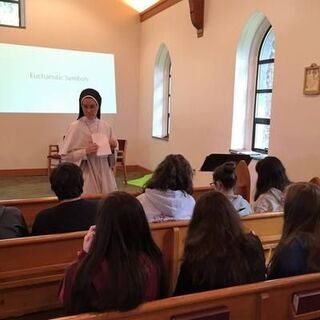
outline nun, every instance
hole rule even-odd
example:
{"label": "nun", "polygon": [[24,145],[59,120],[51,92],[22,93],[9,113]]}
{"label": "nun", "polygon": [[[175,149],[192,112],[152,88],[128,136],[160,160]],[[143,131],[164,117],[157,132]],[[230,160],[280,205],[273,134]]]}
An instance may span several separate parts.
{"label": "nun", "polygon": [[114,175],[111,166],[113,165],[112,156],[101,153],[99,142],[103,140],[109,145],[112,152],[118,147],[117,140],[111,126],[104,121],[100,120],[101,106],[102,99],[98,91],[89,88],[82,91],[79,98],[79,114],[78,119],[70,124],[64,137],[61,147],[60,153],[63,161],[71,162],[77,165],[82,169],[84,181],[83,194],[89,195],[92,194],[103,194],[115,191],[117,187]]}

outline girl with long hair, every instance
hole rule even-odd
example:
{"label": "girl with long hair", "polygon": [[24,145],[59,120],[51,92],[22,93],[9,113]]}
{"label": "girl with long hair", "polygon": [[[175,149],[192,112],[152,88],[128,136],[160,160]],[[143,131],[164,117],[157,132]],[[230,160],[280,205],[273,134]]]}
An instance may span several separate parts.
{"label": "girl with long hair", "polygon": [[283,211],[284,197],[284,191],[286,187],[290,184],[290,181],[286,174],[286,170],[282,163],[279,159],[275,157],[269,156],[257,162],[256,168],[257,175],[256,190],[254,198],[255,202],[253,208],[254,213],[261,212],[268,212]]}
{"label": "girl with long hair", "polygon": [[61,289],[60,296],[68,314],[74,314],[91,311],[118,310],[122,311],[134,308],[143,302],[163,297],[164,293],[164,279],[162,255],[159,249],[153,240],[142,206],[136,198],[124,192],[112,192],[103,202],[99,211],[96,226],[91,227],[84,240],[83,249],[77,262],[71,266],[67,272]]}
{"label": "girl with long hair", "polygon": [[236,162],[227,162],[217,167],[213,173],[214,186],[216,190],[222,193],[227,197],[241,217],[252,213],[252,209],[249,203],[240,195],[234,193],[234,188],[236,184],[237,180],[237,176],[235,171],[236,167]]}
{"label": "girl with long hair", "polygon": [[179,295],[221,288],[265,280],[265,260],[263,248],[259,238],[251,233],[247,234],[243,232],[240,222],[240,217],[228,199],[221,192],[213,191],[205,194],[197,201],[189,227],[185,244],[184,255],[174,295]]}
{"label": "girl with long hair", "polygon": [[290,186],[286,192],[284,208],[284,222],[282,235],[271,261],[268,274],[268,279],[285,277],[314,272],[320,272],[320,187],[312,183],[299,182]]}
{"label": "girl with long hair", "polygon": [[149,221],[150,222],[169,220],[187,220],[191,218],[192,212],[195,204],[195,200],[192,196],[193,186],[192,180],[193,176],[193,172],[190,164],[181,154],[171,154],[166,157],[157,167],[153,174],[151,179],[146,184],[144,193],[138,196],[137,198],[143,206]]}

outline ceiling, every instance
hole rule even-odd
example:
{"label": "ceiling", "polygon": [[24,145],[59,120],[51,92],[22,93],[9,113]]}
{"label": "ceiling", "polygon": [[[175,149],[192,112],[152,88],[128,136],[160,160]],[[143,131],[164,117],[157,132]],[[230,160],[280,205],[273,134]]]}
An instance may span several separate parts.
{"label": "ceiling", "polygon": [[121,0],[125,3],[134,9],[139,12],[141,12],[145,10],[155,4],[156,3],[161,1],[159,0]]}

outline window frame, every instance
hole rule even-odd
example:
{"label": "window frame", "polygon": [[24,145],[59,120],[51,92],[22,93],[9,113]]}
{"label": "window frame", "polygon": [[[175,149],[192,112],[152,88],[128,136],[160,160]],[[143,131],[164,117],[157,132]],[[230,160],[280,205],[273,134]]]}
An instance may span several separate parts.
{"label": "window frame", "polygon": [[271,119],[270,118],[266,118],[256,117],[257,99],[258,95],[262,93],[271,93],[272,96],[273,87],[273,83],[271,89],[257,89],[258,87],[259,73],[259,67],[264,64],[268,64],[275,63],[275,59],[274,58],[270,59],[266,59],[260,60],[261,52],[262,48],[267,37],[269,33],[272,28],[272,24],[267,30],[262,38],[257,57],[256,74],[255,84],[254,97],[253,120],[252,133],[251,150],[255,152],[263,153],[264,154],[268,154],[269,147],[265,149],[255,148],[256,129],[256,125],[261,124],[270,126]]}
{"label": "window frame", "polygon": [[167,115],[167,122],[166,135],[161,139],[164,139],[169,140],[170,132],[170,124],[171,120],[170,116],[171,102],[171,94],[172,76],[171,72],[172,70],[172,64],[170,60],[169,62],[167,79],[163,80],[166,81],[167,81],[167,94],[165,98],[164,105],[165,110]]}
{"label": "window frame", "polygon": [[0,23],[0,27],[4,27],[19,28],[25,28],[25,0],[1,0],[1,2],[8,3],[18,4],[19,25],[5,24]]}
{"label": "window frame", "polygon": [[[172,64],[169,52],[165,44],[161,44],[157,54],[155,65],[154,78],[154,90],[153,95],[154,95],[152,123],[152,132],[151,137],[160,140],[169,141],[171,122],[171,113],[172,79]],[[161,89],[157,94],[155,90],[157,90],[156,85],[159,81],[161,84]],[[156,122],[161,128],[161,135],[156,133],[157,124],[155,128]],[[161,117],[159,120],[155,115],[155,111],[157,115],[161,109]]]}

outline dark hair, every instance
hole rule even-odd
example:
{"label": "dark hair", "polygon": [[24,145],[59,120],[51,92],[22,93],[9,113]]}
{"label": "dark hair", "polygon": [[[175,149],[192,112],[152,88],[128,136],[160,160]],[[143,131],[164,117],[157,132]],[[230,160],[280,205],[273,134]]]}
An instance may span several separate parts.
{"label": "dark hair", "polygon": [[238,284],[249,283],[252,271],[252,267],[248,261],[244,254],[245,248],[251,247],[252,243],[241,227],[239,214],[238,214],[229,200],[220,192],[213,191],[203,194],[196,203],[191,221],[189,227],[186,240],[183,260],[192,276],[192,282],[197,285],[206,284],[209,289],[228,286]]}
{"label": "dark hair", "polygon": [[258,175],[256,185],[256,190],[254,200],[257,200],[260,195],[264,193],[269,191],[271,188],[275,188],[283,192],[286,187],[291,183],[287,176],[285,168],[279,159],[276,157],[269,156],[259,161],[256,165],[256,171]]}
{"label": "dark hair", "polygon": [[153,174],[151,179],[146,183],[145,188],[156,189],[165,191],[168,190],[179,190],[187,193],[191,195],[193,191],[193,185],[192,181],[193,173],[190,163],[180,154],[170,154],[159,164]]}
{"label": "dark hair", "polygon": [[99,92],[94,89],[90,88],[87,88],[82,91],[79,97],[79,110],[78,119],[82,118],[84,115],[82,108],[82,99],[86,96],[90,96],[94,98],[97,101],[98,105],[99,109],[98,107],[97,118],[100,119],[101,117],[101,107],[102,99],[99,93]]}
{"label": "dark hair", "polygon": [[235,172],[236,164],[235,162],[226,162],[215,169],[213,173],[213,178],[215,182],[219,181],[222,183],[223,187],[225,190],[229,190],[233,188],[236,184],[237,180],[237,177]]}
{"label": "dark hair", "polygon": [[79,197],[83,191],[83,186],[84,182],[81,168],[76,165],[72,163],[65,162],[60,164],[52,170],[50,177],[51,188],[54,192],[60,201],[61,200],[70,199]]}
{"label": "dark hair", "polygon": [[[124,192],[114,192],[109,194],[102,204],[98,212],[95,237],[88,253],[78,268],[74,284],[71,290],[71,296],[69,306],[67,306],[68,313],[78,313],[89,311],[118,310],[122,311],[134,308],[140,304],[143,300],[147,283],[145,272],[141,266],[141,257],[146,258],[157,267],[158,282],[159,290],[158,294],[161,298],[164,293],[163,269],[162,254],[152,238],[148,223],[142,206],[136,198]],[[98,296],[91,285],[98,269],[103,261],[107,261],[108,273],[108,279],[102,284],[103,288],[101,295]]]}
{"label": "dark hair", "polygon": [[284,208],[284,223],[281,238],[272,258],[270,266],[271,271],[278,258],[279,252],[288,245],[299,236],[301,235],[309,253],[307,264],[310,272],[320,272],[320,187],[313,183],[299,182],[289,186],[286,192]]}

